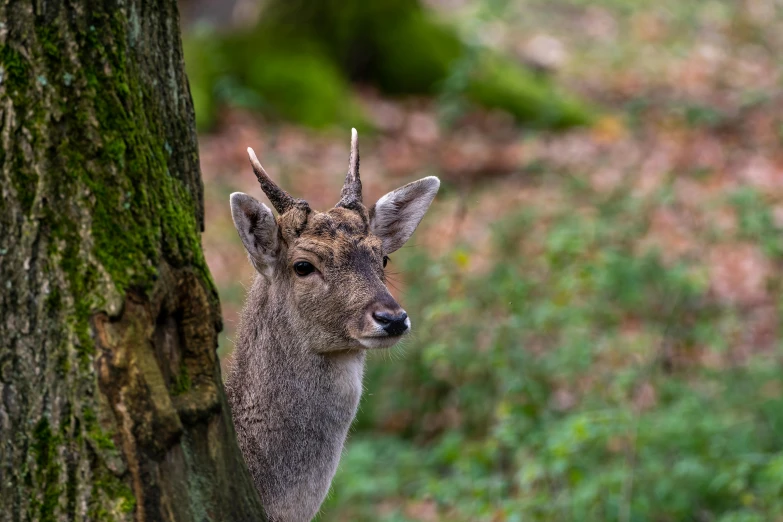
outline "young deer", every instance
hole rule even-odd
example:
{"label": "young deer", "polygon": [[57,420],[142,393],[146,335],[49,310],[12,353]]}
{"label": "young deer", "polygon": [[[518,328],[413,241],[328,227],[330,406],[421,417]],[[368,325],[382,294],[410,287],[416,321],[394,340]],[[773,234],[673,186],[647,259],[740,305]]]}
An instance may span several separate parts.
{"label": "young deer", "polygon": [[360,398],[366,349],[391,347],[411,330],[410,319],[386,288],[384,270],[388,255],[400,248],[411,236],[437,193],[440,181],[435,177],[427,177],[384,195],[369,211],[363,204],[356,129],[352,133],[349,168],[338,204],[327,212],[313,211],[305,200],[295,199],[274,184],[260,164],[251,148],[247,150],[258,182],[279,214],[276,220],[269,208],[244,193],[233,193],[230,198],[233,222],[257,272],[244,307],[236,340],[235,356],[225,385],[240,446],[269,518],[274,522],[305,521],[314,517],[327,493]]}

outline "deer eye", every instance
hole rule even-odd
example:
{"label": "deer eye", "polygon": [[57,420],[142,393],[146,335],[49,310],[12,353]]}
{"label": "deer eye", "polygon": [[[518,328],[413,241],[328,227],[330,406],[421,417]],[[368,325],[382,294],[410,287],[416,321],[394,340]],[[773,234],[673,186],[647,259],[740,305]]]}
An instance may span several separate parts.
{"label": "deer eye", "polygon": [[295,263],[294,263],[293,267],[296,274],[301,277],[306,276],[312,273],[316,268],[310,263],[306,261],[300,261]]}
{"label": "deer eye", "polygon": [[389,256],[383,256],[383,265],[384,269],[386,267],[388,262],[389,262]]}

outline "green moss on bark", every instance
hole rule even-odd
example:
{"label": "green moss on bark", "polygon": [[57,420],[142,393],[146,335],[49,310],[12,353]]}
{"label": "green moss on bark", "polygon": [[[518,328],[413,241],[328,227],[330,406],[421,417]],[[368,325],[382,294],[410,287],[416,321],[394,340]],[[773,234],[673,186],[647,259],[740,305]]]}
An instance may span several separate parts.
{"label": "green moss on bark", "polygon": [[36,463],[37,483],[43,485],[39,491],[41,495],[36,497],[31,505],[31,511],[36,514],[31,518],[45,522],[55,522],[55,510],[59,501],[61,492],[59,481],[61,468],[55,454],[56,448],[60,442],[57,435],[52,432],[48,421],[44,416],[36,425],[33,433],[34,437],[31,449],[31,453]]}
{"label": "green moss on bark", "polygon": [[[108,274],[115,294],[120,295],[132,287],[147,293],[156,281],[159,260],[163,257],[174,266],[194,265],[208,282],[211,278],[201,251],[199,225],[193,210],[195,202],[187,186],[170,171],[169,159],[171,150],[151,108],[155,106],[154,93],[140,82],[127,57],[128,45],[125,33],[128,23],[121,10],[111,15],[97,13],[90,25],[78,35],[79,45],[88,55],[82,57],[86,67],[66,71],[59,69],[63,63],[54,42],[44,40],[47,62],[57,77],[68,78],[56,86],[62,104],[57,108],[69,129],[57,149],[57,159],[69,179],[59,187],[63,200],[85,197],[90,203],[92,253],[100,266],[81,262],[76,251],[82,231],[54,207],[48,215],[53,225],[51,246],[55,250],[64,245],[62,266],[69,282],[72,294],[77,297],[75,326],[88,346],[88,319],[92,311],[105,305],[96,289],[107,284],[100,272]],[[81,90],[78,104],[69,103],[70,95],[75,90]],[[53,30],[43,30],[38,33],[47,37],[58,34]],[[108,27],[112,31],[97,31],[95,27]]]}
{"label": "green moss on bark", "polygon": [[192,387],[192,382],[187,367],[183,362],[180,366],[179,373],[172,378],[171,392],[173,396],[177,396],[189,391]]}
{"label": "green moss on bark", "polygon": [[[13,44],[0,46],[0,67],[5,91],[20,111],[34,111],[29,102],[27,95],[32,77],[29,62]],[[19,195],[19,199],[23,212],[28,213],[32,205],[35,193],[33,189],[38,181],[38,175],[24,164],[24,155],[21,150],[3,150],[1,159],[5,162],[6,158],[10,159],[13,185]],[[41,114],[36,114],[32,117],[38,118]]]}
{"label": "green moss on bark", "polygon": [[[93,195],[94,203],[92,231],[95,243],[94,252],[122,294],[129,286],[137,286],[147,290],[157,277],[157,259],[162,255],[175,266],[194,265],[207,275],[205,262],[201,254],[199,230],[193,210],[194,202],[186,186],[170,172],[163,133],[158,127],[157,118],[147,109],[155,105],[151,92],[138,82],[138,76],[129,71],[126,43],[121,37],[108,44],[103,44],[92,31],[88,31],[93,52],[106,55],[110,64],[110,70],[85,70],[89,95],[94,96],[95,115],[102,139],[95,152],[100,165],[92,172],[85,172],[84,182]],[[118,11],[109,22],[119,35],[127,22]]]}
{"label": "green moss on bark", "polygon": [[[0,279],[7,286],[0,294],[0,338],[5,343],[0,375],[0,415],[15,437],[0,448],[0,495],[13,520],[195,520],[185,478],[198,469],[206,478],[197,500],[209,513],[221,513],[223,520],[263,519],[257,495],[231,431],[214,353],[220,321],[217,295],[199,244],[205,218],[193,114],[183,69],[175,2],[162,1],[152,10],[135,0],[82,3],[75,0],[76,10],[56,1],[31,4],[13,2],[0,9],[0,96],[0,177]],[[183,433],[210,448],[185,460],[178,446]],[[186,361],[172,393],[163,376],[174,362]],[[156,337],[162,324],[168,329],[163,341]]]}

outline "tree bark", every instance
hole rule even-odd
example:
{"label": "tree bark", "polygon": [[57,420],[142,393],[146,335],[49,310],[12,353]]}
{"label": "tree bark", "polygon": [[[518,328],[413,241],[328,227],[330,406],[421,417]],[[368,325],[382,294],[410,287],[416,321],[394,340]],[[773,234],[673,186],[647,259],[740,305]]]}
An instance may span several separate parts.
{"label": "tree bark", "polygon": [[217,294],[201,250],[200,235],[204,225],[203,194],[192,105],[184,70],[175,0],[11,0],[0,4],[0,375],[0,521],[52,520],[260,520],[264,514],[237,444],[223,390],[215,351],[221,323]]}

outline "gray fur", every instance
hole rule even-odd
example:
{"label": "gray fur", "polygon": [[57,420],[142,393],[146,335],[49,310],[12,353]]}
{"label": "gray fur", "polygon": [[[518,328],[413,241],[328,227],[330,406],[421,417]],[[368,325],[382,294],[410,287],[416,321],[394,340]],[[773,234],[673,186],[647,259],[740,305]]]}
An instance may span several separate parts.
{"label": "gray fur", "polygon": [[[379,312],[399,313],[403,312],[386,288],[383,267],[384,245],[389,241],[370,232],[370,218],[364,207],[332,209],[324,213],[294,206],[275,221],[269,209],[246,194],[231,194],[231,205],[234,222],[258,274],[249,292],[236,337],[236,345],[226,384],[238,441],[271,522],[303,522],[315,516],[328,491],[360,399],[366,349],[392,346],[400,337],[387,334],[373,314]],[[406,192],[410,197],[400,199],[402,216],[397,216],[394,245],[399,244],[401,229],[412,233],[438,189],[431,181],[425,184],[429,190]],[[293,266],[300,261],[310,262],[317,270],[306,276],[296,275]],[[417,210],[404,213],[411,204]]]}
{"label": "gray fur", "polygon": [[270,253],[276,251],[278,238],[276,221],[270,209],[250,196],[242,193],[231,193],[230,200],[233,221],[241,239],[249,255],[249,259],[258,272],[271,277],[271,266],[274,260]]}
{"label": "gray fur", "polygon": [[408,184],[384,195],[373,207],[370,211],[370,225],[372,233],[382,239],[385,253],[389,254],[399,249],[411,236],[426,212],[439,189],[440,183],[438,177],[430,176]]}
{"label": "gray fur", "polygon": [[274,522],[296,522],[310,520],[317,512],[326,494],[337,467],[347,433],[360,399],[365,355],[362,349],[325,356],[311,349],[306,340],[297,335],[297,328],[282,311],[286,305],[285,297],[260,275],[251,287],[237,338],[236,352],[226,385],[239,443],[269,519]]}

